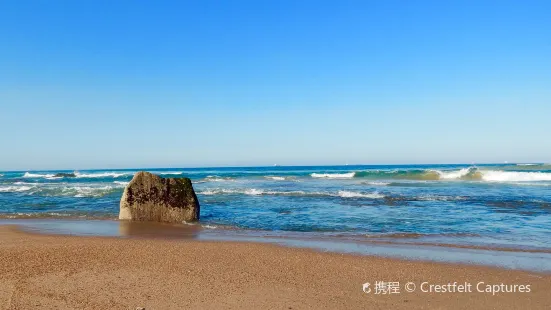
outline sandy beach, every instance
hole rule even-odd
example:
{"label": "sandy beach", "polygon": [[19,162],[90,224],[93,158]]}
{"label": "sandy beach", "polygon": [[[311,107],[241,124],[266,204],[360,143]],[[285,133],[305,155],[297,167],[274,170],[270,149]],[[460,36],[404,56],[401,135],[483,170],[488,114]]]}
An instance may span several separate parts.
{"label": "sandy beach", "polygon": [[[149,309],[431,309],[548,309],[551,304],[551,275],[476,266],[434,263],[320,252],[256,243],[210,242],[187,240],[163,240],[39,235],[20,231],[16,226],[0,226],[0,309],[135,309],[140,306]],[[485,284],[529,285],[531,292],[501,293],[480,293],[476,287],[481,281]],[[452,293],[420,292],[421,288],[428,289],[430,284],[440,285],[454,282],[472,284],[471,293]],[[383,294],[383,290],[376,291],[376,281],[400,282],[399,293]],[[405,292],[406,282],[414,282],[416,289],[413,293]],[[370,282],[369,293],[362,291],[362,283]]]}

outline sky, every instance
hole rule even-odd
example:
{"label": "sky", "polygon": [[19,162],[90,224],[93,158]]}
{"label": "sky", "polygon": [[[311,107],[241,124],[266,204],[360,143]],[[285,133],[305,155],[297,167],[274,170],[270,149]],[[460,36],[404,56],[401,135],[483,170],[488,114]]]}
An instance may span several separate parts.
{"label": "sky", "polygon": [[526,162],[551,162],[551,1],[266,1],[138,1],[0,0],[0,170],[12,170],[283,165]]}

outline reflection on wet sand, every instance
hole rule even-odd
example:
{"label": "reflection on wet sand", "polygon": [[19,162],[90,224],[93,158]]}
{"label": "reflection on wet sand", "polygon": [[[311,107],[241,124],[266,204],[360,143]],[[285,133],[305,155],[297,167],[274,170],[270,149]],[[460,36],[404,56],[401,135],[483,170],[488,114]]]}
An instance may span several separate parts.
{"label": "reflection on wet sand", "polygon": [[176,239],[194,239],[198,238],[200,233],[204,230],[200,225],[186,225],[168,224],[144,222],[139,222],[121,221],[119,224],[119,232],[120,236],[127,237],[149,238]]}
{"label": "reflection on wet sand", "polygon": [[434,261],[452,263],[466,263],[551,273],[551,253],[503,250],[485,248],[463,247],[451,247],[423,244],[421,239],[413,238],[419,243],[410,243],[404,242],[408,238],[387,239],[382,242],[365,238],[363,240],[328,237],[312,236],[305,233],[255,231],[247,230],[223,229],[210,229],[201,225],[165,224],[142,222],[132,222],[109,220],[68,220],[34,219],[0,219],[0,225],[13,225],[24,231],[52,235],[66,235],[96,237],[114,237],[148,239],[195,240],[217,242],[256,242],[342,253],[391,257],[404,259]]}

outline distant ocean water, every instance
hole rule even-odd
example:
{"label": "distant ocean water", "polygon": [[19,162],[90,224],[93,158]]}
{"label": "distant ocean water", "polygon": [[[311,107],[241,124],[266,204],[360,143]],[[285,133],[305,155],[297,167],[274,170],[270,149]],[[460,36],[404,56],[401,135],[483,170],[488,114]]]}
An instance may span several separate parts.
{"label": "distant ocean water", "polygon": [[191,177],[201,205],[201,224],[211,227],[229,227],[285,233],[289,232],[332,237],[417,239],[426,242],[511,247],[534,249],[551,249],[551,164],[505,164],[476,166],[462,165],[341,166],[163,169],[0,172],[0,218],[54,218],[117,219],[120,195],[136,171],[145,170],[166,177]]}

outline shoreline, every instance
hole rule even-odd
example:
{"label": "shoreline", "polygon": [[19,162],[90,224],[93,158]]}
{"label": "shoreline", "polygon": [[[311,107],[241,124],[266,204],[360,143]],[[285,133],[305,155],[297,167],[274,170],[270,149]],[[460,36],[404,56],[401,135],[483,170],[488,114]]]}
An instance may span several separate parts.
{"label": "shoreline", "polygon": [[116,220],[97,220],[29,219],[5,220],[0,220],[0,227],[15,226],[20,232],[50,236],[65,236],[133,239],[214,242],[273,244],[289,248],[309,249],[321,252],[327,252],[413,261],[460,264],[475,266],[486,266],[514,270],[522,270],[541,273],[551,274],[551,253],[544,250],[530,250],[511,248],[472,246],[464,245],[416,242],[402,242],[398,239],[394,240],[367,238],[353,238],[317,235],[310,235],[248,230],[232,228],[205,228],[206,225],[195,224],[185,225],[120,221]]}
{"label": "shoreline", "polygon": [[[445,234],[439,235],[408,233],[395,233],[375,235],[339,233],[331,234],[326,234],[322,232],[282,231],[243,228],[239,227],[219,224],[197,222],[195,223],[174,224],[137,222],[146,225],[163,225],[166,227],[171,226],[177,229],[187,229],[191,226],[196,226],[206,229],[215,229],[221,231],[242,233],[250,235],[263,236],[270,236],[285,239],[289,238],[315,240],[343,240],[353,242],[389,245],[403,245],[432,246],[462,249],[487,250],[502,252],[551,253],[551,248],[515,245],[489,245],[478,243],[461,243],[439,242],[417,241],[441,237],[463,237],[462,235],[454,234]],[[25,223],[29,223],[35,221],[46,221],[57,222],[61,221],[78,222],[99,222],[122,223],[119,219],[112,217],[58,217],[44,216],[24,217],[4,216],[0,215],[0,226],[5,225],[12,225],[7,223],[16,223],[14,225],[27,226]],[[465,234],[464,237],[481,237],[477,235]],[[36,233],[47,234],[47,232],[36,229]],[[101,233],[96,236],[106,236]],[[55,235],[63,234],[51,232]],[[158,237],[163,237],[162,232]],[[21,225],[15,222],[21,222]]]}
{"label": "shoreline", "polygon": [[[147,309],[202,308],[256,309],[261,308],[296,309],[379,308],[405,309],[428,308],[463,309],[486,309],[490,308],[509,309],[546,309],[551,302],[548,292],[551,288],[551,274],[504,269],[493,267],[431,262],[327,252],[251,242],[228,242],[220,241],[98,237],[35,234],[21,231],[16,227],[0,226],[0,305],[0,309],[31,308],[133,309],[140,306]],[[455,293],[420,292],[421,286],[425,283],[437,285],[448,283],[469,283],[473,285],[473,292]],[[475,287],[480,283],[496,285],[530,285],[530,292],[493,293],[477,291]],[[373,290],[377,281],[400,282],[400,292],[395,294],[364,293],[362,284],[369,282]],[[405,283],[413,282],[419,288],[411,293],[405,291]]]}

